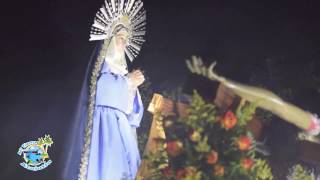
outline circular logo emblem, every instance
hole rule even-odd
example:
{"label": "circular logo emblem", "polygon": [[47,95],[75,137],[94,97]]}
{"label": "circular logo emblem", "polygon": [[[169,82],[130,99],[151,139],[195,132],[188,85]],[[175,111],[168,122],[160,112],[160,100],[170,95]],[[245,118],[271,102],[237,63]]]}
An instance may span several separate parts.
{"label": "circular logo emblem", "polygon": [[17,154],[23,158],[24,162],[20,163],[21,166],[27,169],[32,171],[36,171],[41,170],[49,166],[52,162],[49,158],[48,152],[48,148],[53,144],[53,142],[50,136],[51,135],[45,135],[44,139],[42,137],[37,140],[39,141],[30,141],[22,144],[17,153]]}

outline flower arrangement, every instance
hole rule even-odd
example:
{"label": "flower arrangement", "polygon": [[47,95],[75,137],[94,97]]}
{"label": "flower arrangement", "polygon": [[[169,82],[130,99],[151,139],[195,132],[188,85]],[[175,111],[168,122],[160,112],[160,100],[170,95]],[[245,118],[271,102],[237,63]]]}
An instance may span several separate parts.
{"label": "flower arrangement", "polygon": [[247,130],[246,125],[252,118],[256,108],[254,104],[249,104],[239,105],[236,110],[230,110],[220,113],[212,103],[206,103],[197,92],[194,92],[191,102],[183,116],[175,115],[182,113],[177,113],[164,117],[159,114],[160,118],[157,118],[162,121],[166,137],[157,139],[158,145],[158,152],[150,154],[145,157],[150,163],[150,167],[153,171],[151,179],[176,179],[180,180],[225,179],[273,179],[270,167],[265,160],[256,157],[255,148],[255,141],[251,133]]}

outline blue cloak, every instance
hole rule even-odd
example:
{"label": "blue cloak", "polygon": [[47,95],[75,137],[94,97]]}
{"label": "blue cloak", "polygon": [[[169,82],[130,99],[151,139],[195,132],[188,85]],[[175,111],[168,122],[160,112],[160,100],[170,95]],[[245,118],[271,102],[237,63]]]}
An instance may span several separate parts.
{"label": "blue cloak", "polygon": [[106,40],[97,46],[91,58],[86,72],[84,81],[75,113],[75,117],[72,121],[72,129],[68,135],[68,142],[66,145],[64,159],[65,165],[63,168],[62,179],[68,180],[83,179],[89,180],[128,179],[134,179],[140,163],[140,157],[137,145],[137,140],[131,131],[139,126],[142,117],[143,107],[139,93],[136,93],[133,102],[133,112],[128,114],[126,111],[129,96],[128,85],[124,76],[114,74],[110,72],[107,62],[106,64],[103,56],[110,41]]}

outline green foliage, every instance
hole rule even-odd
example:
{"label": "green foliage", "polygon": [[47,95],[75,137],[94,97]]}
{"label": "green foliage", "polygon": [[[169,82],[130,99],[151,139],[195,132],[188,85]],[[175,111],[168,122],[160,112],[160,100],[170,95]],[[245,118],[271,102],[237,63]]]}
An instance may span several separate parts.
{"label": "green foliage", "polygon": [[239,105],[236,111],[236,115],[238,118],[238,125],[241,126],[245,126],[248,122],[252,120],[252,118],[256,110],[256,105],[252,103],[248,103],[244,105]]}
{"label": "green foliage", "polygon": [[235,114],[230,110],[226,113],[218,111],[214,104],[205,102],[197,92],[194,92],[191,102],[187,110],[188,113],[186,117],[176,117],[178,116],[162,117],[163,121],[166,139],[157,139],[159,148],[156,153],[151,154],[146,157],[151,163],[150,169],[154,170],[152,179],[202,179],[207,180],[232,179],[243,179],[272,180],[271,170],[266,162],[255,157],[255,141],[250,132],[247,130],[245,125],[252,119],[256,106],[253,104],[245,104],[244,106],[238,107]]}
{"label": "green foliage", "polygon": [[210,150],[211,149],[210,146],[207,141],[208,141],[208,137],[206,135],[203,139],[198,142],[195,146],[195,150],[200,153],[208,153]]}
{"label": "green foliage", "polygon": [[182,120],[185,122],[185,123],[194,129],[200,132],[204,131],[203,130],[203,123],[207,123],[211,126],[218,121],[216,117],[216,110],[214,105],[210,103],[205,103],[205,102],[199,94],[195,91],[192,98],[192,101],[188,110],[189,116]]}
{"label": "green foliage", "polygon": [[273,179],[273,175],[272,174],[271,169],[265,160],[259,159],[258,159],[255,161],[254,172],[256,175],[255,180],[271,180]]}

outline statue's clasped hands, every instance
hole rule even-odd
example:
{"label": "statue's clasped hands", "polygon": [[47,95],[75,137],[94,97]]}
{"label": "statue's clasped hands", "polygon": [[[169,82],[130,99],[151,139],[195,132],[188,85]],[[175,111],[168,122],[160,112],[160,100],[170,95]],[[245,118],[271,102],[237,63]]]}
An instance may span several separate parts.
{"label": "statue's clasped hands", "polygon": [[134,70],[128,74],[128,77],[129,79],[135,87],[137,87],[141,85],[145,80],[145,78],[143,74],[140,70]]}

